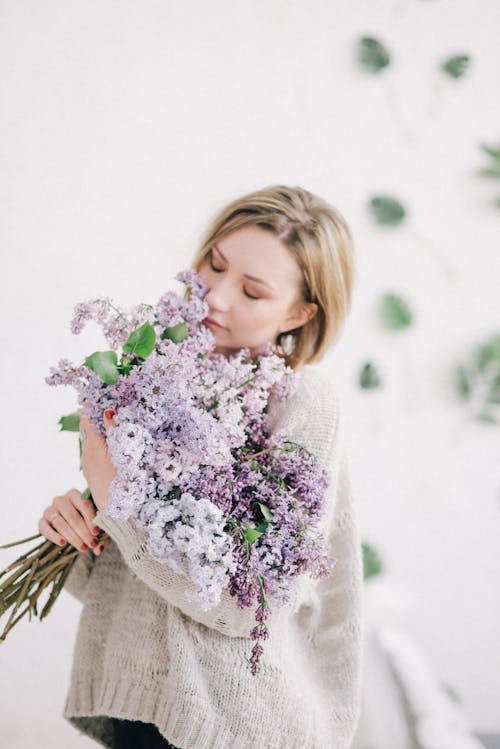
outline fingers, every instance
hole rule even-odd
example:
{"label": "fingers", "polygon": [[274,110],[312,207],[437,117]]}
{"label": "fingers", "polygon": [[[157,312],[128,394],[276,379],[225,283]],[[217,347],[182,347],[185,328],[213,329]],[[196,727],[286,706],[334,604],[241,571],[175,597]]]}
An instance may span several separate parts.
{"label": "fingers", "polygon": [[83,517],[84,520],[91,535],[91,537],[88,543],[90,545],[91,540],[102,532],[100,528],[93,522],[96,515],[96,509],[91,499],[82,498],[82,493],[75,489],[70,489],[67,493],[73,503],[73,504]]}
{"label": "fingers", "polygon": [[55,497],[51,505],[47,507],[38,523],[38,531],[49,540],[61,546],[68,542],[81,551],[85,551],[90,547],[98,556],[107,543],[101,545],[95,536],[102,532],[96,525],[97,533],[93,532],[96,510],[90,501],[81,498],[81,493],[75,489],[71,489],[65,495]]}
{"label": "fingers", "polygon": [[[42,535],[48,540],[60,546],[64,546],[67,542],[65,538],[53,528],[46,518],[45,514],[39,519],[38,524],[38,532]],[[51,505],[52,512],[54,512]]]}

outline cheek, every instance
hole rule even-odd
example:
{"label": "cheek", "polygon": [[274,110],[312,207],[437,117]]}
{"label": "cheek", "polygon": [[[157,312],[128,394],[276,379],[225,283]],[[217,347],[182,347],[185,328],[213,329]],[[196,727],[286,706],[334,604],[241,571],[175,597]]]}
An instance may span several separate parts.
{"label": "cheek", "polygon": [[242,324],[249,332],[253,331],[256,336],[273,332],[276,325],[276,313],[267,305],[255,303],[254,307],[248,307],[240,313],[239,318]]}

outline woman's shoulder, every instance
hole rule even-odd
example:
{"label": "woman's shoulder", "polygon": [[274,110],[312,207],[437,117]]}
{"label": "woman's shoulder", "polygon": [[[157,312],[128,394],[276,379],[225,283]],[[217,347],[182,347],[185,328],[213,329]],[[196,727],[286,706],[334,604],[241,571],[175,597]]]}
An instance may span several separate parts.
{"label": "woman's shoulder", "polygon": [[337,398],[337,390],[334,376],[321,369],[314,365],[311,364],[302,366],[296,373],[298,378],[298,386],[302,388],[304,393],[317,399],[326,399],[331,400]]}
{"label": "woman's shoulder", "polygon": [[339,402],[336,384],[331,376],[310,365],[305,365],[296,371],[295,387],[293,391],[285,400],[281,401],[270,399],[268,410],[270,431],[283,430],[291,437],[305,444],[321,459],[326,460],[326,453],[328,446],[332,443],[339,417]]}
{"label": "woman's shoulder", "polygon": [[338,406],[338,397],[337,388],[333,376],[311,365],[305,365],[296,371],[296,384],[292,397],[289,401],[289,405],[299,409],[303,411],[307,411],[310,415],[323,414],[325,419],[332,418],[336,413]]}

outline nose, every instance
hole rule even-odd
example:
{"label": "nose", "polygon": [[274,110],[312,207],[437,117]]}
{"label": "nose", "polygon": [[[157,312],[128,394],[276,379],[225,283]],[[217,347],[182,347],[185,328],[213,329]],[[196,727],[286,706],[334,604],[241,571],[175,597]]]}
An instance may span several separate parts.
{"label": "nose", "polygon": [[204,298],[208,304],[210,309],[214,311],[227,312],[230,307],[230,296],[229,289],[225,284],[222,279],[212,280],[212,281]]}

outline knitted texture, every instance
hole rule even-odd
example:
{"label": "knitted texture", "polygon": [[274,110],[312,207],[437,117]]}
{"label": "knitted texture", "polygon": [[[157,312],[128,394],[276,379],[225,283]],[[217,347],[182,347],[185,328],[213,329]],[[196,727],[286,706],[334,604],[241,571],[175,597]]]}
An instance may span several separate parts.
{"label": "knitted texture", "polygon": [[284,428],[288,436],[308,448],[332,474],[321,524],[337,562],[329,576],[316,581],[303,574],[296,579],[294,603],[274,608],[268,621],[269,638],[264,641],[259,673],[251,675],[247,662],[253,644],[249,632],[255,624],[254,605],[242,610],[226,589],[218,605],[206,612],[186,598],[186,591],[196,589],[187,579],[151,557],[147,550],[147,533],[132,520],[114,519],[99,511],[94,520],[113,540],[98,558],[89,551],[79,555],[64,587],[83,603],[73,655],[70,683],[63,715],[75,727],[108,748],[114,746],[111,716],[154,723],[169,742],[182,749],[349,749],[360,713],[362,656],[362,555],[356,505],[353,501],[344,435],[344,420],[335,387],[309,364],[297,371],[298,384],[294,394],[285,401],[269,400],[268,408],[270,429]]}

